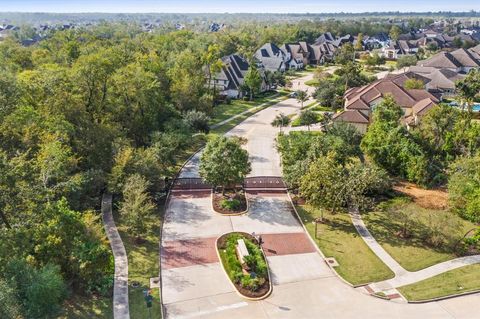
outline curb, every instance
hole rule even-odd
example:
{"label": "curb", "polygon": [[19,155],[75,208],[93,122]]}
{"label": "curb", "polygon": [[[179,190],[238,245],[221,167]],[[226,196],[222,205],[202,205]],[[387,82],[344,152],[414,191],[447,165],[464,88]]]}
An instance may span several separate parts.
{"label": "curb", "polygon": [[[162,272],[161,259],[163,230],[164,224],[164,219],[161,224],[159,238],[160,236],[159,247],[159,292],[161,311],[162,318],[166,318],[165,307],[163,303],[163,292],[162,285],[163,287],[162,276]],[[182,165],[177,172],[175,176],[172,181],[176,180],[187,163],[189,163],[192,158],[203,149],[203,146],[196,151],[191,155],[188,158]],[[169,206],[172,192],[172,188],[170,187],[167,194],[165,201],[164,210],[164,214],[163,218],[164,218]]]}
{"label": "curb", "polygon": [[271,294],[273,290],[273,285],[271,280],[270,267],[268,263],[268,261],[264,253],[263,248],[262,246],[259,246],[265,261],[267,265],[267,270],[269,282],[269,289],[267,293],[263,296],[254,298],[243,295],[237,288],[229,277],[221,259],[219,252],[218,243],[218,239],[224,236],[225,235],[235,233],[242,233],[240,232],[229,232],[224,234],[223,234],[216,239],[215,246],[217,256],[227,278],[230,283],[234,288],[237,294],[241,297],[250,301],[258,301],[263,300],[269,297]]}
{"label": "curb", "polygon": [[352,284],[339,275],[337,271],[326,261],[326,257],[320,249],[317,244],[313,239],[308,231],[305,226],[294,204],[293,203],[291,196],[289,191],[287,189],[287,195],[296,215],[302,226],[310,241],[313,245],[324,261],[328,266],[341,281],[347,285],[353,288],[357,288],[365,286],[370,284],[371,283],[366,283],[355,285]]}
{"label": "curb", "polygon": [[433,302],[440,301],[444,300],[451,299],[464,296],[476,294],[480,293],[480,289],[477,289],[475,290],[462,293],[445,296],[434,298],[422,300],[414,301],[409,301],[406,297],[407,302],[411,304],[420,304]]}

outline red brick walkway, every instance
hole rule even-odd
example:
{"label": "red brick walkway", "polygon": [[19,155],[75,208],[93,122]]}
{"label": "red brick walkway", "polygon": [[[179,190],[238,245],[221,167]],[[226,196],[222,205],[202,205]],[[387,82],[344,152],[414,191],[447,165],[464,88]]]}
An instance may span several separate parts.
{"label": "red brick walkway", "polygon": [[262,239],[264,243],[262,246],[264,251],[267,256],[272,256],[293,254],[312,253],[317,251],[308,238],[305,233],[283,233],[281,234],[266,234],[262,235]]}
{"label": "red brick walkway", "polygon": [[211,195],[211,190],[199,190],[195,191],[187,190],[172,190],[172,197],[179,198],[199,198],[210,197]]}
{"label": "red brick walkway", "polygon": [[163,243],[161,250],[162,269],[164,269],[184,267],[203,264],[214,263],[219,261],[217,255],[215,246],[216,238],[205,238],[203,239],[182,240],[176,241],[170,241]]}

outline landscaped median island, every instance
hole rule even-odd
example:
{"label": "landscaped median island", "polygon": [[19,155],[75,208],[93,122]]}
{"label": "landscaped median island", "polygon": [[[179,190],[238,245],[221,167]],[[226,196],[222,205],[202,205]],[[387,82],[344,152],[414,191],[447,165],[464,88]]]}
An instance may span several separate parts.
{"label": "landscaped median island", "polygon": [[214,211],[221,214],[226,215],[236,215],[246,213],[248,208],[247,199],[244,191],[242,190],[239,191],[235,190],[236,191],[215,192],[215,190],[212,194],[212,203]]}
{"label": "landscaped median island", "polygon": [[265,298],[271,293],[272,287],[268,267],[264,253],[257,239],[250,234],[238,232],[232,232],[221,236],[217,240],[216,247],[225,272],[240,295],[251,300],[259,300]]}
{"label": "landscaped median island", "polygon": [[412,284],[398,288],[399,291],[410,301],[422,301],[454,295],[466,293],[480,290],[480,264],[475,264],[449,271],[425,280]]}

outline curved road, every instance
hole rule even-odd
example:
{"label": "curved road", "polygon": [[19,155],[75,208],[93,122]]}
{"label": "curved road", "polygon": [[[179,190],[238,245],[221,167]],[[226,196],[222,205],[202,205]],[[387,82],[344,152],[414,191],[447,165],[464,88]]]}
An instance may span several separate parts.
{"label": "curved road", "polygon": [[[285,194],[249,194],[251,206],[248,215],[227,217],[212,212],[209,192],[177,192],[172,195],[167,211],[164,224],[161,249],[162,274],[162,294],[167,318],[457,318],[473,318],[480,301],[480,294],[424,304],[408,304],[377,299],[347,285],[332,272],[312,245],[300,224],[294,216],[290,202]],[[274,286],[272,295],[263,301],[255,302],[246,301],[237,295],[218,261],[214,246],[216,237],[231,231],[245,231],[262,235]],[[252,162],[252,176],[281,176],[280,160],[273,143],[279,129],[271,127],[270,123],[278,112],[289,114],[299,111],[299,106],[295,99],[288,99],[255,114],[227,133],[248,138],[247,146]],[[198,155],[181,172],[181,177],[198,177]],[[307,88],[303,83],[311,77],[300,78],[296,84],[303,89]]]}

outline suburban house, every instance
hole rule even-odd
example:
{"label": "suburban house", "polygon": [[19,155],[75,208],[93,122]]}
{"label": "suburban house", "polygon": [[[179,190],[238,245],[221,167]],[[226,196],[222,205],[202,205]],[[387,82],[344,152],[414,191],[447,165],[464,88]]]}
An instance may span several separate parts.
{"label": "suburban house", "polygon": [[388,46],[382,48],[382,55],[387,59],[395,60],[402,56],[416,54],[418,51],[418,47],[414,41],[408,40],[399,40],[397,41],[390,41]]}
{"label": "suburban house", "polygon": [[337,48],[334,44],[329,42],[324,42],[326,43],[318,44],[308,45],[308,49],[310,53],[310,57],[309,55],[311,65],[318,65],[323,64],[326,62],[333,61],[334,57],[334,54]]}
{"label": "suburban house", "polygon": [[286,64],[289,69],[302,69],[306,65],[308,65],[309,61],[308,56],[309,58],[309,52],[304,50],[304,49],[300,43],[293,43],[289,44],[283,44],[280,48],[286,56]]}
{"label": "suburban house", "polygon": [[[248,61],[238,54],[234,54],[223,57],[222,60],[223,65],[221,71],[213,77],[213,84],[221,96],[232,98],[242,98],[245,93],[242,87],[244,83],[244,78],[250,67]],[[262,78],[262,82],[260,90],[262,92],[266,91],[268,87],[265,80],[265,73],[263,68],[259,68],[259,71]]]}
{"label": "suburban house", "polygon": [[286,71],[287,66],[287,55],[276,45],[272,43],[267,43],[257,50],[255,54],[255,58],[260,62],[265,70],[273,72],[278,71],[282,72]]}
{"label": "suburban house", "polygon": [[329,32],[327,32],[322,34],[315,40],[314,44],[317,44],[330,43],[335,41],[335,37]]}
{"label": "suburban house", "polygon": [[346,122],[356,127],[361,133],[365,133],[372,119],[371,117],[376,105],[380,103],[386,95],[391,95],[402,108],[404,113],[403,121],[406,125],[410,126],[418,124],[421,118],[426,112],[437,104],[440,100],[439,98],[426,90],[422,89],[404,89],[404,82],[416,75],[410,74],[399,74],[401,75],[390,76],[376,81],[366,86],[352,88],[346,91],[344,97],[345,101],[344,110],[333,117],[333,122]]}
{"label": "suburban house", "polygon": [[412,66],[407,71],[427,79],[425,82],[425,87],[429,92],[442,94],[442,96],[455,94],[455,82],[464,78],[467,75],[448,69],[440,69],[432,67]]}
{"label": "suburban house", "polygon": [[468,73],[472,68],[476,68],[480,67],[480,61],[478,58],[478,53],[472,49],[468,50],[462,49],[458,49],[451,52],[440,52],[436,54],[427,60],[419,61],[416,66],[427,67],[431,67],[439,69],[448,69],[457,72]]}
{"label": "suburban house", "polygon": [[232,54],[222,58],[222,62],[223,64],[222,69],[214,78],[214,86],[218,89],[220,94],[232,98],[240,98],[243,96],[243,92],[241,88],[244,82],[244,77],[248,70],[249,66],[248,62],[244,58],[237,54]]}

